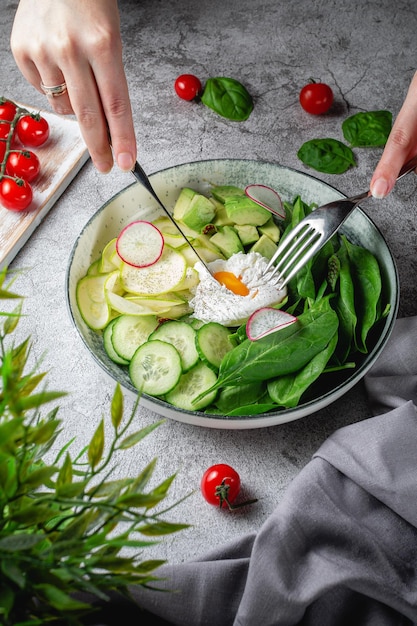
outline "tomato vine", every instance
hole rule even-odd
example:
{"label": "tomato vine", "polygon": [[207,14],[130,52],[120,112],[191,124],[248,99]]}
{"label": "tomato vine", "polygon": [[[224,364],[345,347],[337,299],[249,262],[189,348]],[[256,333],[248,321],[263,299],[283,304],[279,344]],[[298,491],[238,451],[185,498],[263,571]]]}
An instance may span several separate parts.
{"label": "tomato vine", "polygon": [[[25,108],[8,99],[0,97],[0,202],[3,207],[10,210],[21,211],[28,209],[33,199],[33,191],[30,183],[36,179],[40,171],[39,158],[26,147],[41,146],[49,138],[49,126],[47,120],[38,113],[32,113]],[[16,137],[23,146],[19,148],[16,144]]]}

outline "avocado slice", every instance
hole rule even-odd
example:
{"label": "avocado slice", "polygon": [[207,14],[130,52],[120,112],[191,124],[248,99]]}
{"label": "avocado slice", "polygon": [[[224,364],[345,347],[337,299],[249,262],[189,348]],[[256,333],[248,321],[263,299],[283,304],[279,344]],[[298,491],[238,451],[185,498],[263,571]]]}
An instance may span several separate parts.
{"label": "avocado slice", "polygon": [[230,258],[234,254],[240,252],[244,252],[243,245],[236,231],[233,227],[226,225],[220,229],[209,239],[222,253],[226,259]]}
{"label": "avocado slice", "polygon": [[245,246],[253,244],[259,239],[259,234],[258,230],[255,226],[247,224],[242,225],[236,224],[235,229],[243,245]]}
{"label": "avocado slice", "polygon": [[182,220],[183,216],[190,205],[192,199],[197,193],[196,191],[187,187],[183,187],[178,197],[173,210],[173,218],[176,220]]}
{"label": "avocado slice", "polygon": [[225,205],[227,216],[236,224],[247,224],[255,226],[260,226],[266,223],[270,219],[271,215],[269,211],[250,199],[245,195],[241,196],[231,196],[226,198]]}
{"label": "avocado slice", "polygon": [[190,228],[200,233],[206,225],[212,223],[215,216],[215,205],[206,196],[196,193],[191,199],[189,204],[185,209],[181,221]]}
{"label": "avocado slice", "polygon": [[238,187],[231,185],[225,185],[221,186],[215,186],[211,188],[211,192],[213,197],[217,200],[223,204],[225,203],[226,199],[232,196],[245,196],[244,190]]}
{"label": "avocado slice", "polygon": [[259,239],[250,249],[251,252],[257,252],[267,259],[270,260],[276,251],[277,250],[277,246],[268,236],[263,234]]}
{"label": "avocado slice", "polygon": [[258,230],[261,235],[264,234],[266,235],[276,243],[279,241],[281,232],[279,228],[271,216],[269,220],[264,224],[258,227]]}

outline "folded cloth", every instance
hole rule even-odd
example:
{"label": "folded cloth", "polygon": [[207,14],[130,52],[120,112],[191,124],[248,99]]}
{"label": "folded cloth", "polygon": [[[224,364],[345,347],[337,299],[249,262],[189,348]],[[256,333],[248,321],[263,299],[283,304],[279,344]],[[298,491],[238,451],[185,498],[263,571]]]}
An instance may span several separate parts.
{"label": "folded cloth", "polygon": [[417,317],[397,320],[391,339],[364,382],[374,411],[380,410],[380,414],[340,429],[328,438],[289,486],[282,500],[257,533],[248,534],[195,561],[161,567],[157,573],[166,579],[159,586],[173,593],[161,593],[133,587],[130,592],[137,603],[151,613],[176,626],[386,626],[417,625],[417,350]]}

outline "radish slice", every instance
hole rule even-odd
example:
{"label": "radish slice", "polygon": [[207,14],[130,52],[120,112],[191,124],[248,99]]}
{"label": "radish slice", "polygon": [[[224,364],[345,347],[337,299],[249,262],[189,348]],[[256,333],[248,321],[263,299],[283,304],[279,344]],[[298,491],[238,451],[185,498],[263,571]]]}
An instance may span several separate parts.
{"label": "radish slice", "polygon": [[285,219],[285,213],[280,196],[275,190],[267,186],[259,184],[250,184],[245,189],[245,193],[249,198],[269,211],[281,219]]}
{"label": "radish slice", "polygon": [[164,246],[164,239],[162,234],[158,228],[148,221],[138,220],[129,224],[122,230],[117,239],[116,244],[117,253],[124,262],[134,267],[147,267],[152,265],[158,261],[162,254]]}
{"label": "radish slice", "polygon": [[251,341],[255,341],[297,321],[297,317],[275,308],[269,307],[264,307],[254,312],[249,318],[246,325],[246,330],[247,336]]}

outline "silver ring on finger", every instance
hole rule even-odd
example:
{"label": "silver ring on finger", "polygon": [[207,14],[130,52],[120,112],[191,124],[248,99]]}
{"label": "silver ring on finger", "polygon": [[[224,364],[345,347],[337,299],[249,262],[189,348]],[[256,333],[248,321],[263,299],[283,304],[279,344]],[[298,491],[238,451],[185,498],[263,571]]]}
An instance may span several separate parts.
{"label": "silver ring on finger", "polygon": [[67,86],[65,82],[62,83],[58,85],[52,86],[47,86],[41,82],[40,85],[41,89],[45,95],[49,98],[53,98],[61,96],[67,92]]}

